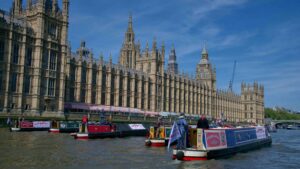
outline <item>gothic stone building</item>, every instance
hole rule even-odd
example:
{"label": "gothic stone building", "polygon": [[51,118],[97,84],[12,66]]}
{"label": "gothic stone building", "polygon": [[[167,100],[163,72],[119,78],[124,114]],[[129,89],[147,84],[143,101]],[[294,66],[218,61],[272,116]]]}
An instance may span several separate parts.
{"label": "gothic stone building", "polygon": [[33,115],[42,113],[59,114],[64,110],[64,95],[65,71],[67,48],[67,44],[69,0],[63,0],[62,9],[59,9],[57,0],[39,0],[37,1],[27,0],[25,9],[22,5],[22,0],[14,0],[11,11],[10,12],[0,11],[0,107],[3,112],[22,113],[33,114]]}
{"label": "gothic stone building", "polygon": [[67,42],[68,36],[68,24],[69,0],[63,0],[62,9],[58,7],[57,0],[38,0],[34,2],[27,0],[26,9],[22,9],[22,0],[14,0],[12,9],[10,13],[0,11],[0,108],[3,113],[20,113],[33,115],[54,116],[63,115],[64,103],[74,103],[90,105],[102,105],[129,108],[134,108],[145,111],[165,112],[184,112],[188,114],[205,114],[214,118],[225,118],[229,121],[263,123],[264,115],[264,88],[256,83],[252,84],[241,84],[241,95],[233,93],[235,92],[216,89],[216,72],[209,60],[209,55],[206,47],[202,49],[201,58],[196,69],[196,77],[192,77],[178,71],[174,45],[170,52],[167,65],[165,69],[165,45],[158,46],[155,38],[150,49],[147,43],[143,50],[140,43],[136,42],[131,15],[129,19],[128,26],[120,52],[118,64],[112,63],[112,55],[108,61],[104,61],[102,54],[96,59],[83,40],[77,52],[72,52]]}

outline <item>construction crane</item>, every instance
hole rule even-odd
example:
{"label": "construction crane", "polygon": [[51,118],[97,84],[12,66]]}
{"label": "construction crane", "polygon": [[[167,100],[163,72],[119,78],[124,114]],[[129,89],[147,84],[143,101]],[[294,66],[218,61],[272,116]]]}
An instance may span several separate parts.
{"label": "construction crane", "polygon": [[229,91],[231,91],[232,93],[233,89],[233,84],[235,73],[236,65],[236,61],[235,59],[234,63],[232,75],[231,79],[229,83]]}

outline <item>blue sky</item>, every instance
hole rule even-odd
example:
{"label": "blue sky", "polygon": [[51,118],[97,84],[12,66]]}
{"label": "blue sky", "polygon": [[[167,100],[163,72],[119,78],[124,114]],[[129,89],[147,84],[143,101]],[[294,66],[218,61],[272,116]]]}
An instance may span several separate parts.
{"label": "blue sky", "polygon": [[[175,46],[180,70],[193,75],[195,74],[196,66],[200,59],[201,48],[206,41],[211,62],[216,66],[217,74],[217,88],[227,89],[232,72],[234,60],[237,60],[236,72],[233,87],[236,92],[240,93],[240,85],[242,81],[250,83],[257,81],[265,86],[265,107],[282,106],[300,111],[300,65],[300,0],[294,0],[171,0],[87,0],[71,0],[70,13],[69,39],[74,51],[79,45],[81,40],[86,40],[87,46],[93,49],[96,58],[102,51],[108,61],[109,52],[113,55],[113,61],[116,63],[127,26],[128,14],[132,12],[134,29],[136,36],[136,40],[140,39],[143,49],[148,41],[150,46],[155,36],[160,45],[163,40],[166,46],[167,59],[173,42]],[[11,7],[11,0],[0,0],[0,7],[7,10]]]}

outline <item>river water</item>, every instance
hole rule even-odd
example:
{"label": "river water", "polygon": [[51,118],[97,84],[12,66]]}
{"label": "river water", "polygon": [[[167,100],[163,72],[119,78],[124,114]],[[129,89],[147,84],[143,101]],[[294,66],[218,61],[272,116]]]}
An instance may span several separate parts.
{"label": "river water", "polygon": [[44,132],[26,132],[12,133],[5,129],[0,129],[0,169],[120,169],[148,169],[146,168],[190,169],[260,169],[264,168],[269,169],[300,169],[300,130],[280,130],[276,133],[272,133],[273,143],[271,147],[265,148],[244,153],[240,153],[226,159],[204,161],[182,162],[171,159],[171,150],[169,153],[166,148],[150,148],[144,146],[145,137],[113,138],[82,141],[75,140],[67,134],[55,134]]}

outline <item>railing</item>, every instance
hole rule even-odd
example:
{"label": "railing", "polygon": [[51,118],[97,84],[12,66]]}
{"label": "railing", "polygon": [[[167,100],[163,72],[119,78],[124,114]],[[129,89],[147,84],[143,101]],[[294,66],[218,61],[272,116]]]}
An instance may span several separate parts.
{"label": "railing", "polygon": [[[143,122],[150,123],[154,123],[158,122],[158,118],[162,116],[146,116],[148,115],[143,116],[139,115],[140,116],[130,114],[128,113],[127,115],[123,114],[124,115],[119,114],[115,114],[107,112],[106,112],[103,117],[114,122],[131,122],[138,123],[136,122],[145,123]],[[99,113],[95,113],[79,112],[69,112],[68,115],[64,115],[70,120],[81,120],[82,116],[85,115],[86,115],[90,116],[90,120],[92,121],[96,121],[100,120],[101,116]],[[172,125],[175,120],[176,122],[177,118],[178,117],[171,116],[167,116],[162,118],[162,122],[165,124],[169,124]],[[190,119],[186,118],[187,122],[191,124],[196,124],[196,119]]]}

